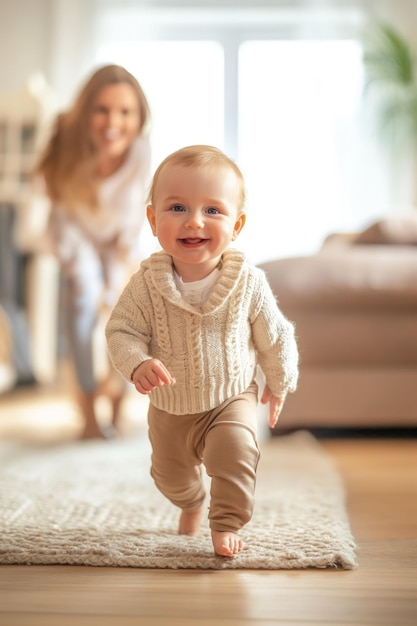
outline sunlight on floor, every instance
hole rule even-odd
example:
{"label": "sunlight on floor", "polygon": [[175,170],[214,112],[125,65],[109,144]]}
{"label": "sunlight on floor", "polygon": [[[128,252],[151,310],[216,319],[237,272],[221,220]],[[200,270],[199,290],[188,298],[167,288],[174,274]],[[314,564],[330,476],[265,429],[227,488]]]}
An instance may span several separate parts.
{"label": "sunlight on floor", "polygon": [[[60,391],[49,391],[38,387],[33,388],[19,389],[0,397],[0,439],[14,439],[35,441],[46,441],[68,439],[77,439],[82,426],[82,422],[77,408],[70,395]],[[139,396],[136,392],[129,391],[126,396],[122,411],[123,416],[122,421],[123,435],[129,436],[145,428],[148,403],[147,398]],[[110,412],[105,398],[97,398],[97,405],[98,411],[104,424],[108,423]]]}

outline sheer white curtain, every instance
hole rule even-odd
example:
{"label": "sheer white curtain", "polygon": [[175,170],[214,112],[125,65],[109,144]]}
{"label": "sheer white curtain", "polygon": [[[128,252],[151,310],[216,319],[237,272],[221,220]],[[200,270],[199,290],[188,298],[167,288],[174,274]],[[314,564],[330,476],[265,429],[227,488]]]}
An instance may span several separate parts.
{"label": "sheer white curtain", "polygon": [[359,38],[347,37],[342,18],[335,23],[323,17],[321,31],[326,23],[325,35],[319,39],[308,27],[308,15],[297,13],[296,39],[276,11],[262,20],[262,12],[257,12],[252,23],[247,14],[214,12],[211,20],[197,13],[121,11],[116,5],[96,17],[93,63],[115,62],[123,64],[138,77],[148,95],[153,113],[152,138],[154,167],[171,151],[186,144],[207,143],[217,145],[235,158],[245,174],[248,192],[248,219],[238,243],[255,263],[281,256],[307,254],[317,249],[326,235],[332,231],[355,230],[389,210],[390,189],[385,167],[361,117],[363,79]]}

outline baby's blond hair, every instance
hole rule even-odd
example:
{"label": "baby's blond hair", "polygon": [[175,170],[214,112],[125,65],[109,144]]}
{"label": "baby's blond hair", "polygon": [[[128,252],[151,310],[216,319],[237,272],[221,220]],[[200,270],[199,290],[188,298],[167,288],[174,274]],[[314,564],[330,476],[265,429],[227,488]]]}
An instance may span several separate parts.
{"label": "baby's blond hair", "polygon": [[238,215],[242,214],[245,210],[246,194],[243,174],[234,161],[218,148],[207,145],[192,145],[180,149],[170,154],[163,160],[155,171],[149,191],[147,200],[148,204],[153,204],[154,195],[160,174],[163,168],[167,165],[179,165],[187,167],[201,167],[214,166],[228,168],[234,172],[239,190],[238,195]]}

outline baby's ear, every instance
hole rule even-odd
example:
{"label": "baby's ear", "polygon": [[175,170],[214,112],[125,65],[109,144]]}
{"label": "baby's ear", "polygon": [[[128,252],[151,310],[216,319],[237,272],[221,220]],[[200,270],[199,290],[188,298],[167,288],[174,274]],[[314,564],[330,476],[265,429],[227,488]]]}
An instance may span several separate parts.
{"label": "baby's ear", "polygon": [[245,213],[241,213],[236,222],[234,226],[233,236],[233,240],[236,239],[245,224],[246,220],[246,215]]}
{"label": "baby's ear", "polygon": [[149,222],[154,236],[156,236],[156,222],[155,213],[152,205],[148,205],[146,210],[147,218]]}

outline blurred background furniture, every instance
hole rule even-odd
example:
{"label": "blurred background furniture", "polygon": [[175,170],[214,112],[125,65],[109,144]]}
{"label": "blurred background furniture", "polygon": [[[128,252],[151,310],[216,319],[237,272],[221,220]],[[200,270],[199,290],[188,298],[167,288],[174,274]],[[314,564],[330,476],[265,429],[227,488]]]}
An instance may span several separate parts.
{"label": "blurred background furniture", "polygon": [[310,256],[278,259],[259,265],[266,273],[283,313],[295,323],[301,359],[299,388],[287,399],[279,424],[280,428],[307,427],[344,428],[395,427],[417,427],[417,216],[379,220],[359,234],[336,234],[328,237],[319,252]]}
{"label": "blurred background furniture", "polygon": [[3,350],[0,372],[0,392],[6,391],[14,386],[32,384],[36,382],[44,384],[54,382],[56,375],[58,291],[59,275],[55,259],[41,250],[40,239],[47,215],[46,208],[39,202],[34,207],[30,179],[31,171],[50,119],[57,106],[53,95],[41,74],[35,73],[29,79],[24,90],[0,94],[0,299],[2,336],[7,338],[8,350]]}

